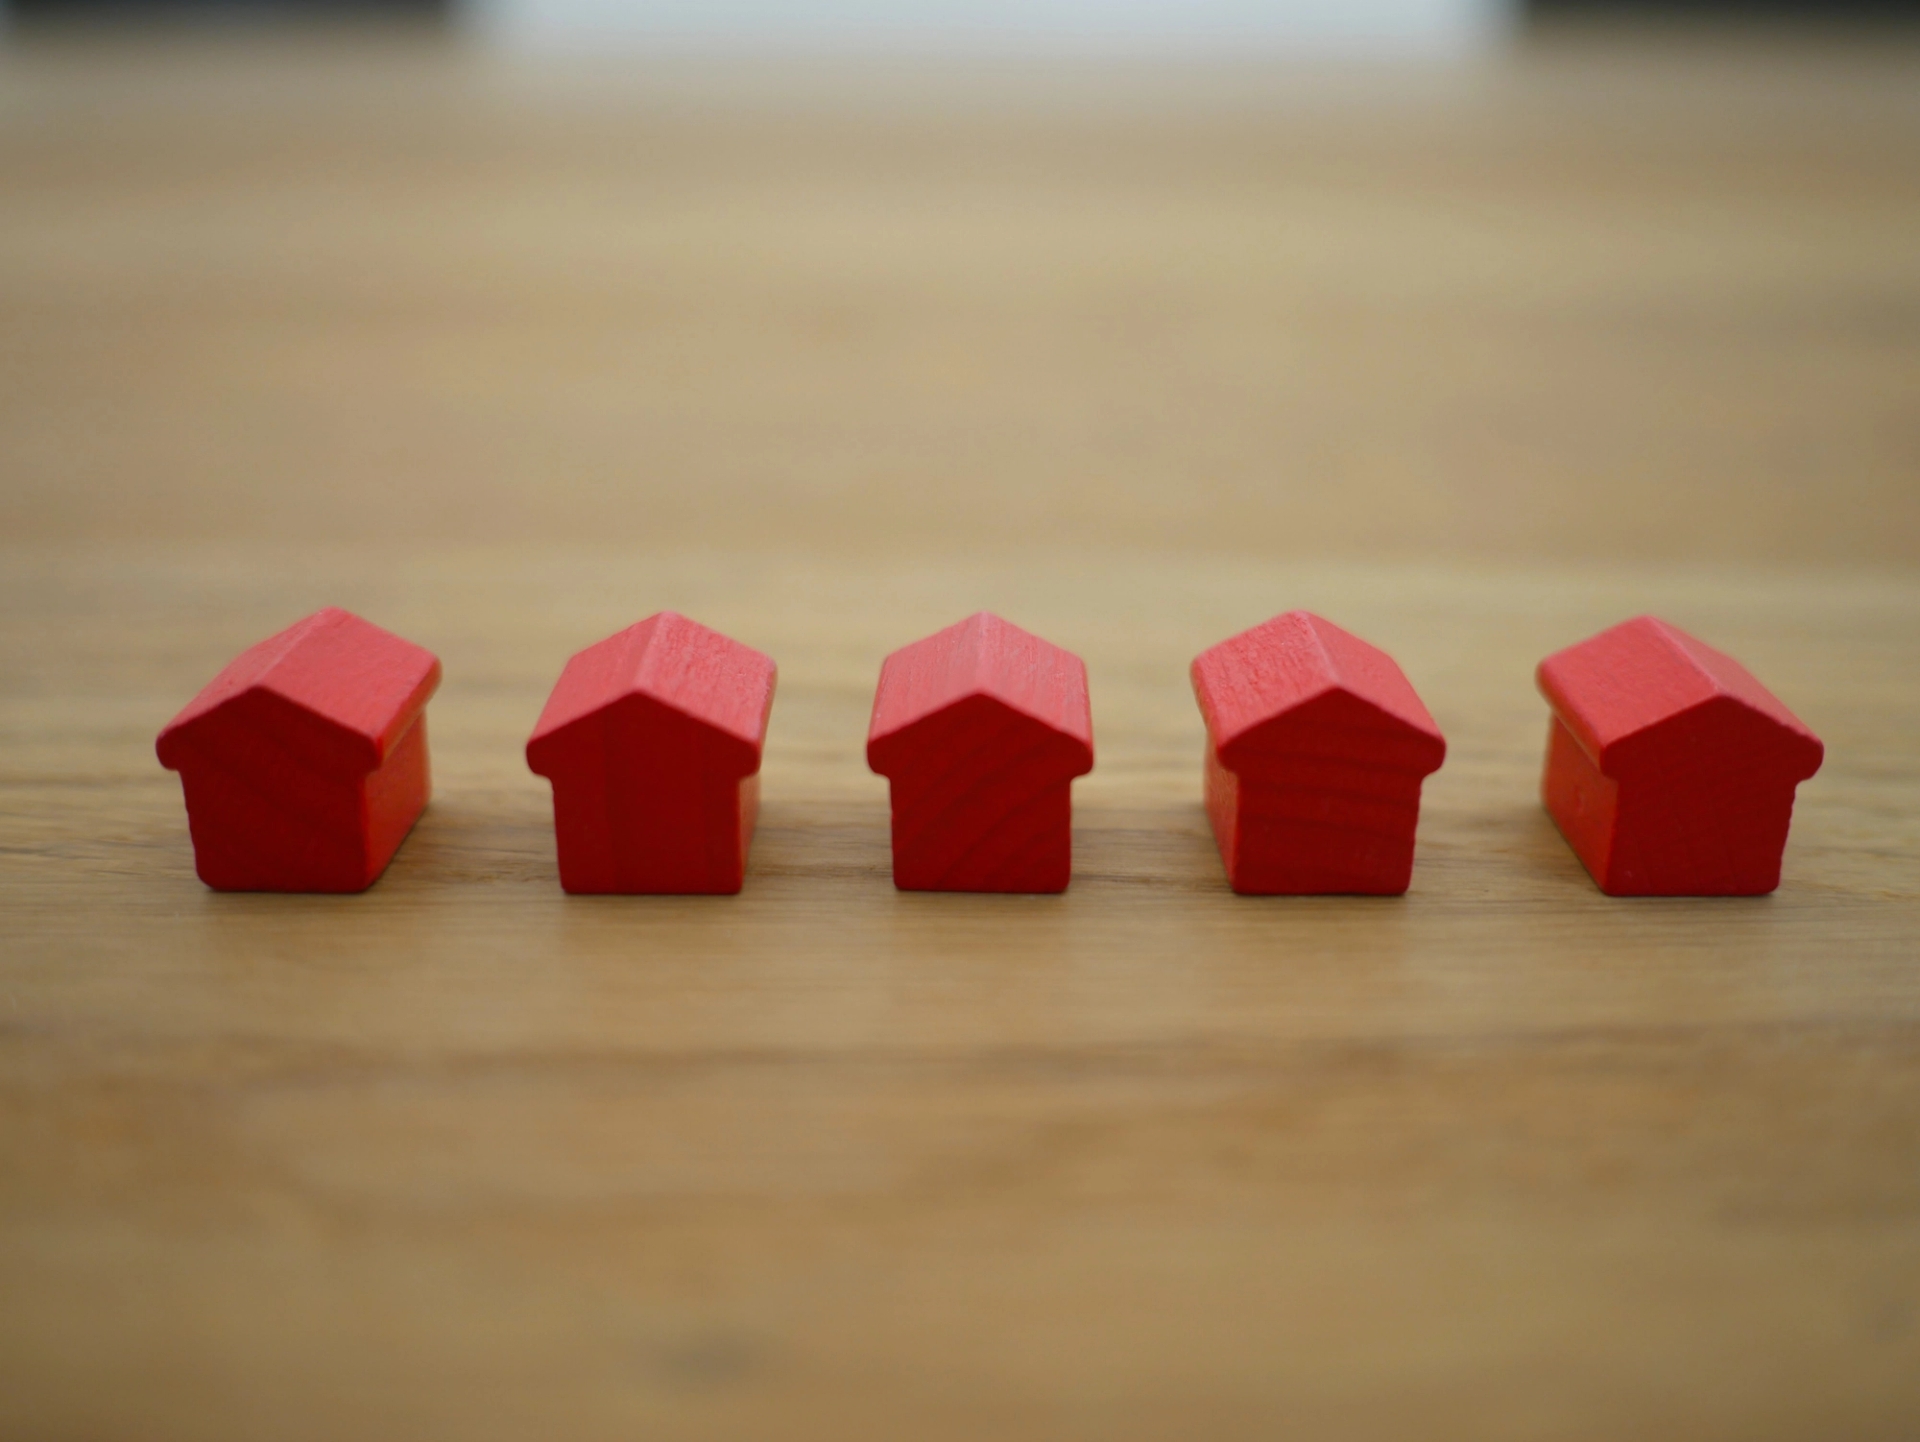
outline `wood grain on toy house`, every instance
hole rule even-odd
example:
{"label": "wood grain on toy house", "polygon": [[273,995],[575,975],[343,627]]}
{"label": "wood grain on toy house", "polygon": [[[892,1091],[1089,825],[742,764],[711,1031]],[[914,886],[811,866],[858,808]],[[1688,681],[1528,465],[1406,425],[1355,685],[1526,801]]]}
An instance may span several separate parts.
{"label": "wood grain on toy house", "polygon": [[1086,669],[1079,657],[984,611],[887,656],[877,689],[867,743],[869,766],[890,780],[894,881],[906,890],[1057,892],[1065,889],[1071,877],[1071,782],[1091,771],[1094,761]]}
{"label": "wood grain on toy house", "polygon": [[569,893],[738,893],[758,812],[758,778],[777,671],[770,657],[674,612],[661,612],[583,650],[568,661],[526,746],[528,766],[552,782],[559,879]]}
{"label": "wood grain on toy house", "polygon": [[357,893],[378,879],[426,805],[431,789],[424,707],[441,680],[440,663],[431,653],[340,608],[328,607],[244,651],[162,730],[155,746],[162,765],[181,773],[198,876],[214,889]]}
{"label": "wood grain on toy house", "polygon": [[1312,613],[1294,610],[1222,642],[1195,658],[1190,675],[1208,732],[1204,768],[1207,809],[1232,888],[1250,894],[1400,894],[1410,883],[1422,783],[1445,760],[1445,739],[1399,666],[1387,654]]}
{"label": "wood grain on toy house", "polygon": [[1755,895],[1776,889],[1798,784],[1817,773],[1825,756],[1822,742],[1739,662],[1658,618],[1642,615],[1542,660],[1536,678],[1552,709],[1542,790],[1545,806],[1598,885],[1610,895]]}

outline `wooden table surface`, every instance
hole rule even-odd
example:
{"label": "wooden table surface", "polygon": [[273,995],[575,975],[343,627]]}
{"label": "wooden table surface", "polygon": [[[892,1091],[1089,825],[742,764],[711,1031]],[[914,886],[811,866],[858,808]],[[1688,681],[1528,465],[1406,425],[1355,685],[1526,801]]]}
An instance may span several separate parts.
{"label": "wooden table surface", "polygon": [[[1809,46],[1568,37],[1464,74],[912,67],[884,74],[500,64],[425,43],[22,48],[0,61],[0,1430],[6,1438],[1913,1438],[1920,1427],[1920,76],[1912,46]],[[437,797],[384,880],[361,898],[212,895],[195,882],[177,783],[152,757],[157,729],[235,650],[325,602],[344,604],[438,652],[447,678],[430,711]],[[1530,669],[1548,651],[1650,610],[1743,657],[1828,743],[1770,899],[1620,901],[1599,896],[1534,799],[1545,716]],[[1200,730],[1184,666],[1207,643],[1290,606],[1310,606],[1396,653],[1449,737],[1405,899],[1239,899],[1226,891],[1198,802]],[[567,653],[667,605],[770,651],[781,665],[750,875],[738,899],[565,899],[556,886],[547,796],[520,747]],[[884,786],[861,763],[870,687],[887,650],[982,606],[1076,649],[1091,667],[1098,768],[1076,787],[1076,882],[1061,898],[903,895],[888,883]]]}

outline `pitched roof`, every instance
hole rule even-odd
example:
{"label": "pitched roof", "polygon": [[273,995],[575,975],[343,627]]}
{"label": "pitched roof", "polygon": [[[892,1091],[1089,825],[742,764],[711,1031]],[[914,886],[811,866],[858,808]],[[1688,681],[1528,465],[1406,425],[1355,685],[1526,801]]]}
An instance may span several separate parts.
{"label": "pitched roof", "polygon": [[972,697],[986,697],[1085,748],[1087,769],[1092,765],[1092,732],[1085,666],[1079,657],[988,612],[981,612],[890,654],[883,664],[870,725],[867,755],[876,769],[890,763],[891,743],[930,717]]}
{"label": "pitched roof", "polygon": [[662,611],[583,650],[569,659],[526,746],[529,761],[538,772],[549,750],[567,729],[627,697],[642,696],[740,743],[748,770],[756,768],[773,696],[776,668],[770,657],[673,611]]}
{"label": "pitched roof", "polygon": [[1535,680],[1560,719],[1606,775],[1626,744],[1686,715],[1708,711],[1761,718],[1777,728],[1788,764],[1803,768],[1799,780],[1817,771],[1824,749],[1814,734],[1737,661],[1656,617],[1641,615],[1545,658],[1538,667]]}
{"label": "pitched roof", "polygon": [[250,697],[268,697],[292,709],[291,720],[326,722],[337,734],[327,753],[361,774],[378,767],[440,683],[441,667],[432,653],[339,607],[326,607],[243,652],[211,681],[162,731],[156,747],[163,764],[176,770],[187,752],[190,735],[215,714]]}
{"label": "pitched roof", "polygon": [[1376,723],[1382,721],[1414,743],[1404,761],[1410,766],[1437,769],[1445,755],[1444,737],[1407,678],[1389,655],[1317,615],[1300,610],[1284,613],[1207,649],[1191,663],[1192,682],[1212,743],[1231,766],[1234,752],[1255,744],[1294,717],[1302,718],[1349,697],[1341,710],[1340,731],[1355,735],[1353,700],[1362,703],[1360,714],[1377,718],[1374,726],[1357,728],[1358,738],[1374,746],[1386,738]]}

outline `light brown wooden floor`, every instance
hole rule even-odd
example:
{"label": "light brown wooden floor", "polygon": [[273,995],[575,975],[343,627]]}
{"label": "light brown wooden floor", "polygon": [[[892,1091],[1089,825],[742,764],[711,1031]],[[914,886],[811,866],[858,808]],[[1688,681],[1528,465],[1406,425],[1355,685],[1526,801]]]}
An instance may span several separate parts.
{"label": "light brown wooden floor", "polygon": [[[0,1431],[10,1438],[1908,1438],[1920,1431],[1920,78],[1915,49],[1586,37],[1465,76],[927,69],[889,76],[500,66],[423,45],[24,50],[0,61]],[[1545,716],[1529,672],[1546,651],[1649,609],[1740,655],[1828,741],[1827,769],[1803,789],[1781,891],[1767,900],[1618,902],[1598,896],[1533,800]],[[158,726],[240,646],[328,601],[350,606],[441,654],[448,680],[431,710],[437,800],[383,882],[359,899],[214,896],[194,882],[177,786],[150,751]],[[1450,737],[1405,900],[1246,901],[1226,893],[1197,802],[1200,732],[1183,669],[1206,643],[1303,604],[1394,650]],[[761,834],[739,899],[563,899],[555,885],[546,799],[519,748],[566,653],[662,605],[685,609],[779,659]],[[985,605],[1076,649],[1091,666],[1099,768],[1077,788],[1077,882],[1062,898],[913,897],[888,885],[884,788],[860,763],[870,685],[887,649]]]}

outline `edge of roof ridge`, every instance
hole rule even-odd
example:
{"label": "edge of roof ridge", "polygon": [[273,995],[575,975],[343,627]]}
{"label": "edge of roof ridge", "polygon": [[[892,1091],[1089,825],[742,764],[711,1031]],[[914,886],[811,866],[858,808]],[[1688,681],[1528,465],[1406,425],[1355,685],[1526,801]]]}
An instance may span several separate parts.
{"label": "edge of roof ridge", "polygon": [[[1323,617],[1304,608],[1297,608],[1294,613],[1304,618],[1307,629],[1311,634],[1322,659],[1331,686],[1355,694],[1344,678],[1340,667],[1327,643],[1327,639],[1321,630],[1321,626],[1331,626],[1347,635],[1352,636]],[[1303,698],[1301,705],[1307,700],[1316,699],[1322,692],[1316,692],[1311,697]]]}

